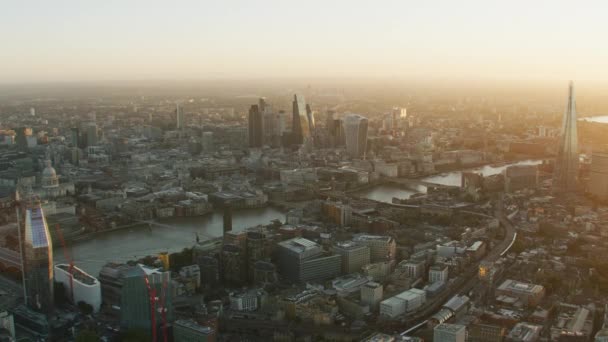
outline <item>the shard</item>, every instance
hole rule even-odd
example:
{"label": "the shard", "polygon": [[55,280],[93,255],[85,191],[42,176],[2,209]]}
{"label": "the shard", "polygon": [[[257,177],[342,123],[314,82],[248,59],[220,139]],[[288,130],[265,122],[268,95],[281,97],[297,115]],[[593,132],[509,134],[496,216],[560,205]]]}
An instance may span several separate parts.
{"label": "the shard", "polygon": [[560,144],[554,169],[553,188],[554,193],[572,192],[576,191],[578,169],[579,163],[577,126],[576,105],[575,100],[573,83],[571,81],[569,85],[568,100],[567,105],[563,120]]}

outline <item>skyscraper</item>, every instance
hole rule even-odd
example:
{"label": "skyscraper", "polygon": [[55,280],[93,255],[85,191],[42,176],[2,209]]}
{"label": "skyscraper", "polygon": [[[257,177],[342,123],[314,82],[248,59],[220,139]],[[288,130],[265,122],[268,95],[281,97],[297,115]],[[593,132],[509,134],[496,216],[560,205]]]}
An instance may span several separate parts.
{"label": "skyscraper", "polygon": [[[259,105],[252,105],[249,110],[248,124],[249,138],[249,147],[255,148],[262,147],[263,143],[263,114],[261,110]],[[259,101],[263,106],[263,99]]]}
{"label": "skyscraper", "polygon": [[87,141],[87,146],[96,146],[98,143],[98,138],[97,125],[93,122],[91,122],[87,127],[86,133]]}
{"label": "skyscraper", "polygon": [[179,130],[184,128],[185,126],[185,119],[183,109],[179,104],[176,104],[176,128]]}
{"label": "skyscraper", "polygon": [[25,290],[27,305],[40,312],[47,313],[51,313],[53,306],[53,255],[52,242],[48,226],[42,209],[39,203],[29,203],[22,214],[23,223],[21,223],[23,232],[22,236],[24,277],[23,281]]}
{"label": "skyscraper", "polygon": [[345,117],[343,122],[345,135],[347,153],[353,158],[359,158],[365,155],[367,143],[368,119],[360,115],[354,114],[350,114]]}
{"label": "skyscraper", "polygon": [[576,190],[577,177],[579,160],[578,149],[577,122],[575,98],[573,84],[571,81],[569,87],[568,100],[566,109],[563,120],[560,144],[554,170],[553,185],[553,192],[571,192]]}
{"label": "skyscraper", "polygon": [[[311,125],[304,98],[300,95],[295,94],[293,102],[293,123],[292,125],[293,143],[300,145],[311,138]],[[312,117],[312,112],[309,116]]]}

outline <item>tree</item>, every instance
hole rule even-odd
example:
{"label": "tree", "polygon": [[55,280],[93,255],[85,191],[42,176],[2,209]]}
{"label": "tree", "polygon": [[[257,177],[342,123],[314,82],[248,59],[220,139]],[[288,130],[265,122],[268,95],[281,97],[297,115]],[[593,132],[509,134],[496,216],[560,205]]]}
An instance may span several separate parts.
{"label": "tree", "polygon": [[76,337],[76,342],[95,342],[99,341],[99,337],[97,333],[93,331],[89,330],[81,330]]}
{"label": "tree", "polygon": [[93,313],[93,308],[90,304],[86,303],[84,301],[80,301],[76,304],[83,315],[89,315]]}

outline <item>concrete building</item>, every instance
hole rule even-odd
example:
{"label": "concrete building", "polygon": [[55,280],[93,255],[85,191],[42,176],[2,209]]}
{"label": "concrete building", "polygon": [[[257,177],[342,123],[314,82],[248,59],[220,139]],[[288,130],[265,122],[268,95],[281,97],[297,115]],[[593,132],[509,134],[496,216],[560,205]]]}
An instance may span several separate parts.
{"label": "concrete building", "polygon": [[544,298],[545,292],[545,288],[541,285],[530,284],[508,279],[503,282],[495,291],[495,294],[497,297],[502,295],[518,299],[525,305],[531,307],[538,305],[540,301]]}
{"label": "concrete building", "polygon": [[352,208],[347,204],[345,204],[338,202],[325,201],[322,205],[322,211],[324,216],[332,223],[337,225],[341,227],[349,226],[351,224],[352,214]]}
{"label": "concrete building", "polygon": [[448,267],[446,266],[435,265],[430,267],[428,279],[429,283],[442,282],[447,282],[448,278]]}
{"label": "concrete building", "polygon": [[466,326],[457,324],[450,324],[444,323],[437,325],[434,329],[433,342],[465,342],[467,337],[466,330]]}
{"label": "concrete building", "polygon": [[519,322],[510,330],[505,340],[507,342],[534,342],[539,341],[541,330],[542,332],[542,326],[532,324],[524,322]]}
{"label": "concrete building", "polygon": [[377,310],[381,301],[383,297],[383,287],[381,284],[374,282],[369,282],[362,286],[360,290],[360,295],[361,303],[365,305],[369,305],[372,310]]}
{"label": "concrete building", "polygon": [[423,261],[417,261],[412,260],[408,261],[399,263],[398,267],[399,269],[403,269],[408,277],[413,279],[417,279],[423,276],[425,269],[425,262]]}
{"label": "concrete building", "polygon": [[187,320],[178,320],[173,323],[173,340],[176,342],[215,342],[216,338],[216,331],[212,328],[208,326],[203,326],[193,321]]}
{"label": "concrete building", "polygon": [[364,245],[370,248],[370,258],[371,262],[377,262],[389,260],[394,260],[396,255],[396,244],[395,239],[389,236],[367,235],[364,234],[356,236],[353,240],[354,242],[359,244]]}
{"label": "concrete building", "polygon": [[230,309],[237,311],[254,311],[258,309],[258,295],[256,290],[249,290],[251,291],[246,291],[239,293],[234,293],[230,294],[229,298],[230,302]]}
{"label": "concrete building", "polygon": [[297,145],[301,145],[302,144],[311,138],[311,134],[314,127],[314,121],[311,121],[312,115],[309,116],[306,109],[306,103],[303,96],[295,94],[294,99],[292,103],[293,108],[292,125],[293,143]]}
{"label": "concrete building", "polygon": [[524,189],[535,189],[538,184],[538,169],[536,165],[514,165],[507,167],[504,171],[504,180],[505,192],[509,193]]}
{"label": "concrete building", "polygon": [[183,109],[179,104],[176,104],[176,129],[180,130],[184,128],[185,126],[185,117]]}
{"label": "concrete building", "polygon": [[100,282],[94,277],[88,274],[79,268],[74,266],[70,274],[70,266],[66,264],[57,264],[55,267],[55,281],[63,284],[66,291],[66,297],[71,299],[72,303],[76,304],[82,301],[92,306],[94,313],[98,312],[102,304],[101,287]]}
{"label": "concrete building", "polygon": [[468,325],[467,333],[468,331],[467,338],[468,342],[502,342],[506,334],[506,330],[503,326],[484,324],[475,324]]}
{"label": "concrete building", "polygon": [[593,152],[592,155],[590,172],[588,190],[591,195],[595,198],[601,201],[608,201],[608,152]]}
{"label": "concrete building", "polygon": [[279,260],[278,265],[281,276],[292,282],[298,283],[302,283],[310,281],[318,281],[332,278],[338,275],[341,270],[341,256],[325,253],[320,245],[312,241],[302,238],[296,238],[279,242],[277,249]]}
{"label": "concrete building", "polygon": [[426,299],[426,295],[425,291],[413,288],[385,300],[380,303],[380,313],[381,315],[393,318],[403,314],[415,311],[425,303]]}
{"label": "concrete building", "polygon": [[337,243],[334,247],[334,252],[341,256],[342,262],[342,273],[347,274],[361,271],[363,266],[370,264],[370,248],[364,245],[359,245],[351,241]]}

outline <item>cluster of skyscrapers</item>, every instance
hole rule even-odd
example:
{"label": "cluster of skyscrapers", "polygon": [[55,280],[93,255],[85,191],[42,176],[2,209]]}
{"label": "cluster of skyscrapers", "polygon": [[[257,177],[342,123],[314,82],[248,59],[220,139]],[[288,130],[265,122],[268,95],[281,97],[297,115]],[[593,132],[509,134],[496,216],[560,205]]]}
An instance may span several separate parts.
{"label": "cluster of skyscrapers", "polygon": [[[287,132],[284,111],[274,112],[272,107],[261,98],[258,103],[251,106],[248,115],[249,148],[260,148],[265,145],[274,147],[283,146],[303,146],[310,147],[315,145],[314,139],[317,128],[315,121],[315,117],[310,105],[306,103],[303,96],[295,94],[292,103],[292,121],[291,132]],[[325,130],[328,137],[328,144],[333,147],[344,145],[349,156],[353,158],[364,158],[366,153],[368,128],[368,119],[358,114],[348,114],[339,119],[335,112],[328,112]]]}

